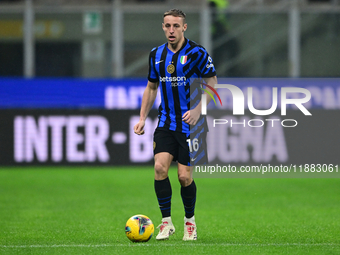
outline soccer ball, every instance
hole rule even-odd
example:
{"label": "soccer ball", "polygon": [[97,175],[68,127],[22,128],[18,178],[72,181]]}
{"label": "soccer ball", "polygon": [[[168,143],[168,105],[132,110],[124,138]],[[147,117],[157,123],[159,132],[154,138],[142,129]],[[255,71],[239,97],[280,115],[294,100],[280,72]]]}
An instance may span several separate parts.
{"label": "soccer ball", "polygon": [[150,218],[144,215],[138,214],[140,215],[135,215],[128,219],[126,223],[125,230],[126,236],[133,242],[146,242],[152,238],[154,231],[154,226]]}

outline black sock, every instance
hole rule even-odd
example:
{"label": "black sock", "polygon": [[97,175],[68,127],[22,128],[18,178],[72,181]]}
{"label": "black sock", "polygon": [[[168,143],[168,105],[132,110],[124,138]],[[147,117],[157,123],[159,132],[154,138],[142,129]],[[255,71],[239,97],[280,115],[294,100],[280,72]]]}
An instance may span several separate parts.
{"label": "black sock", "polygon": [[171,201],[172,191],[170,182],[168,176],[166,179],[162,180],[155,180],[154,185],[155,190],[159,205],[162,215],[163,219],[165,217],[169,217],[171,214]]}
{"label": "black sock", "polygon": [[192,182],[189,186],[185,187],[181,187],[181,195],[184,206],[185,212],[185,216],[186,218],[190,218],[195,215],[194,214],[196,198],[196,186],[194,181],[192,181]]}

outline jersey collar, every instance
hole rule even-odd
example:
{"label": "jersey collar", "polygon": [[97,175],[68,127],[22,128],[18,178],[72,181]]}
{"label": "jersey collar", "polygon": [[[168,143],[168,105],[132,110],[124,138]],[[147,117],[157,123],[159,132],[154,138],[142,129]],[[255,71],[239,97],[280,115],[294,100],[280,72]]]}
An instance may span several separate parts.
{"label": "jersey collar", "polygon": [[166,45],[168,52],[169,52],[173,54],[178,54],[183,48],[184,50],[184,48],[186,45],[188,41],[188,39],[184,37],[184,39],[185,39],[183,44],[181,48],[176,52],[175,53],[168,48],[168,43],[166,43]]}

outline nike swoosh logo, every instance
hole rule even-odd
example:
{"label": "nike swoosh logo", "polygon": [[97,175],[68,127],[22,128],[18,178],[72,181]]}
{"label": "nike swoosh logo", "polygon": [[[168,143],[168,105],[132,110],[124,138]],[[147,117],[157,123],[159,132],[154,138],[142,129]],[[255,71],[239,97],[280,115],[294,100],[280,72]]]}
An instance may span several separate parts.
{"label": "nike swoosh logo", "polygon": [[164,61],[165,60],[159,60],[161,61],[156,61],[155,65],[156,64],[158,64]]}
{"label": "nike swoosh logo", "polygon": [[191,161],[194,161],[198,158],[196,157],[197,158],[192,158]]}

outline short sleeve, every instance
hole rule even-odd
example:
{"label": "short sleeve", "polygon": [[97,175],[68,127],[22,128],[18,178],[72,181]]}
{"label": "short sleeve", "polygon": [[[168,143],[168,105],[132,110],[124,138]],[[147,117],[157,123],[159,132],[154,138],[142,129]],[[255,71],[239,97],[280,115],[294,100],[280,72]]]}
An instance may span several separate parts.
{"label": "short sleeve", "polygon": [[158,82],[159,78],[158,79],[157,71],[155,69],[155,62],[156,48],[155,48],[150,52],[149,57],[149,67],[148,80],[151,82]]}
{"label": "short sleeve", "polygon": [[211,77],[216,76],[216,72],[214,64],[212,59],[205,49],[200,49],[199,52],[199,58],[198,67],[200,74],[201,77],[203,78],[207,78]]}

